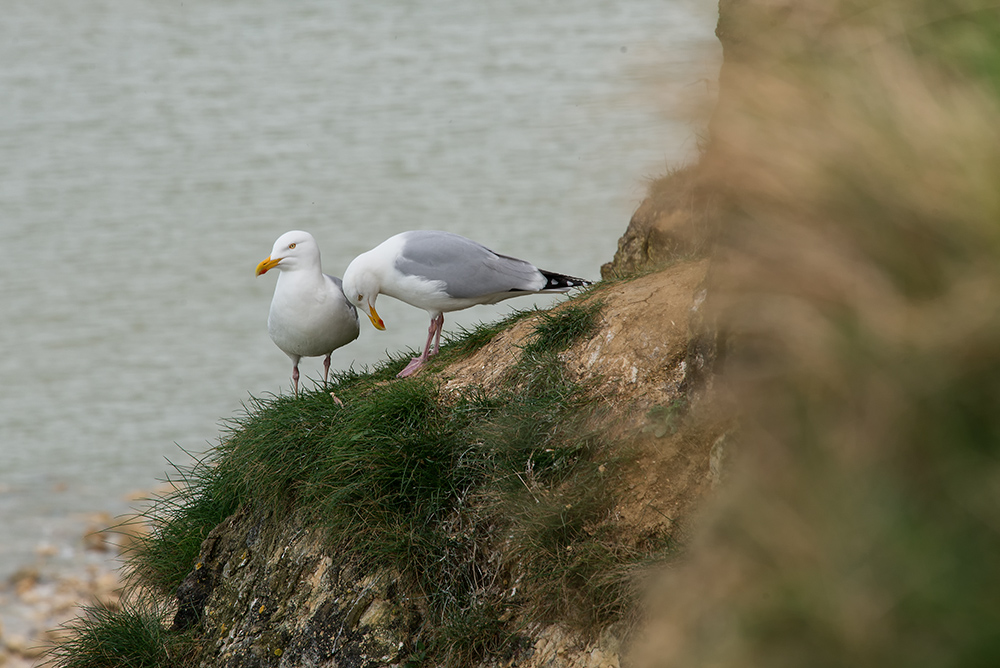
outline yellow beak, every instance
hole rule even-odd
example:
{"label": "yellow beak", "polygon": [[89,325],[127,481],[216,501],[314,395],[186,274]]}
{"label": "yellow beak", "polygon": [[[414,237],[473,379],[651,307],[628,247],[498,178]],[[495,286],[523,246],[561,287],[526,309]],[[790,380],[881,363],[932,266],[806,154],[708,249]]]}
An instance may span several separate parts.
{"label": "yellow beak", "polygon": [[256,276],[259,276],[265,273],[269,270],[274,268],[280,263],[281,259],[273,260],[269,257],[262,261],[257,265],[256,270]]}
{"label": "yellow beak", "polygon": [[375,328],[383,332],[386,328],[383,321],[378,314],[374,306],[369,306],[368,314],[371,321]]}

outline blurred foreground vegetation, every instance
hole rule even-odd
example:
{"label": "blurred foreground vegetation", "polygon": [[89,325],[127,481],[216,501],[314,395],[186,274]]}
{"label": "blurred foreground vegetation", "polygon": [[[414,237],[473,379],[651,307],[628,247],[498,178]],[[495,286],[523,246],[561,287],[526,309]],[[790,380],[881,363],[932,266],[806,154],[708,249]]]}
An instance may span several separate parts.
{"label": "blurred foreground vegetation", "polygon": [[994,3],[943,0],[783,2],[723,1],[719,33],[727,52],[711,139],[701,166],[702,185],[724,196],[717,234],[714,309],[730,338],[725,377],[730,407],[741,419],[736,461],[729,487],[712,508],[683,568],[670,574],[653,598],[655,617],[640,663],[660,666],[1000,666],[1000,8]]}

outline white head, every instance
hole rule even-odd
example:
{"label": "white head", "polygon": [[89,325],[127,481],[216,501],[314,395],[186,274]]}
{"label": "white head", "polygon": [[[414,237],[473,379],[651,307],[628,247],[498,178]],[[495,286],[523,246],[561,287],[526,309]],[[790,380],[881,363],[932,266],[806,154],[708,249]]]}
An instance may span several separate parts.
{"label": "white head", "polygon": [[375,309],[375,302],[380,292],[381,285],[378,276],[364,265],[366,260],[364,253],[353,260],[345,271],[343,278],[343,291],[349,302],[366,313],[375,327],[380,330],[385,330],[385,325]]}
{"label": "white head", "polygon": [[273,268],[277,268],[282,271],[310,265],[320,266],[320,254],[318,246],[313,236],[306,231],[288,231],[278,238],[273,247],[270,256],[258,264],[256,270],[256,275],[260,276]]}

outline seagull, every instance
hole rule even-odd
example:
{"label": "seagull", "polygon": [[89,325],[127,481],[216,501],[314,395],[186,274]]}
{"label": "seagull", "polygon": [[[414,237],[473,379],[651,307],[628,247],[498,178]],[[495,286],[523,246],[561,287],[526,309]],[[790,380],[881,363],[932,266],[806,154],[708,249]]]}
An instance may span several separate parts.
{"label": "seagull", "polygon": [[427,311],[431,318],[427,340],[422,353],[413,359],[397,376],[406,377],[418,370],[438,351],[445,313],[481,304],[493,304],[512,297],[536,293],[563,293],[574,287],[589,285],[591,281],[542,270],[523,260],[499,254],[470,239],[446,231],[406,231],[391,237],[373,249],[358,256],[350,263],[344,274],[343,286],[345,295],[358,308],[364,311],[377,329],[384,330],[385,326],[374,306],[380,292]]}
{"label": "seagull", "polygon": [[340,278],[322,274],[319,248],[313,236],[305,231],[289,231],[280,236],[274,244],[269,257],[259,263],[256,268],[257,277],[276,267],[279,271],[268,317],[268,331],[272,340],[291,360],[293,365],[292,378],[296,397],[298,397],[299,361],[302,357],[324,356],[324,385],[327,382],[332,352],[356,339],[360,331],[357,311],[344,295]]}

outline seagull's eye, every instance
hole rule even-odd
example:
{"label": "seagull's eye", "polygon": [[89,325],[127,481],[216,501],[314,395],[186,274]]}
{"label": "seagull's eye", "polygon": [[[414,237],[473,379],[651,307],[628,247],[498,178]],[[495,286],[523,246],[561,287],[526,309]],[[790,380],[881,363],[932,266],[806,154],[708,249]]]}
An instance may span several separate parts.
{"label": "seagull's eye", "polygon": [[296,243],[290,243],[288,247],[289,249],[293,249],[296,247]]}
{"label": "seagull's eye", "polygon": [[357,294],[357,301],[361,302],[363,298],[363,295],[359,294],[358,296]]}

